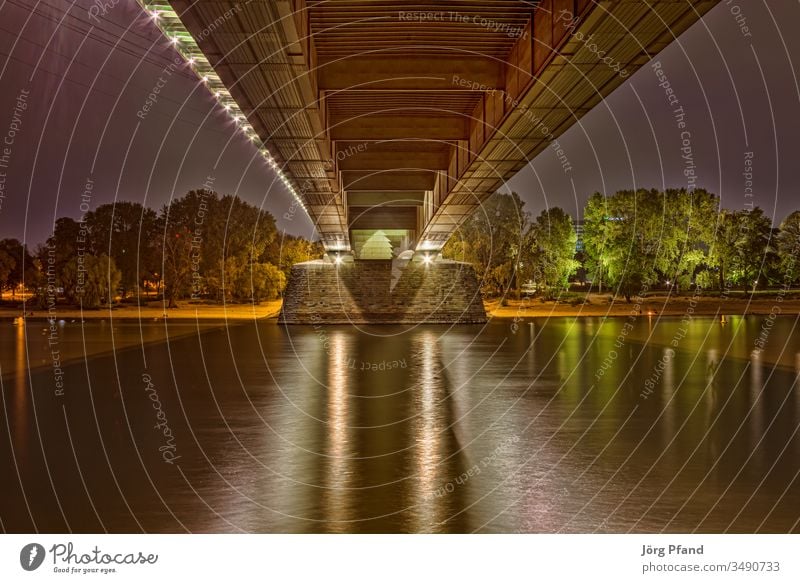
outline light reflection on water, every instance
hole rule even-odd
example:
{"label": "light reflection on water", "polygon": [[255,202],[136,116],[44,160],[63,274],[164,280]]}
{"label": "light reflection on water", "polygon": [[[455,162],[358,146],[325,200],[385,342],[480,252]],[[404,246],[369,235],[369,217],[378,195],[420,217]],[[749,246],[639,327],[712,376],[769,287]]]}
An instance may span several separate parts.
{"label": "light reflection on water", "polygon": [[349,410],[349,399],[346,367],[341,364],[346,362],[345,337],[341,331],[335,330],[331,335],[328,368],[327,390],[328,408],[326,421],[328,425],[326,449],[325,514],[330,517],[331,523],[337,525],[347,523],[352,519],[350,515],[351,506],[348,499],[352,470],[350,463],[351,453],[348,448],[348,434],[351,423],[348,418]]}
{"label": "light reflection on water", "polygon": [[[65,364],[65,396],[54,395],[52,370],[42,365],[28,373],[29,351],[38,341],[36,326],[3,324],[0,331],[4,415],[0,443],[5,482],[0,511],[5,530],[83,531],[167,531],[354,532],[494,532],[755,531],[798,531],[800,392],[800,343],[795,318],[777,318],[764,351],[753,351],[763,319],[730,316],[725,323],[715,318],[697,318],[682,331],[680,320],[641,318],[618,344],[626,319],[556,318],[518,324],[494,323],[486,327],[348,328],[281,327],[269,322],[206,330],[198,336],[177,325],[170,342],[156,342]],[[141,378],[145,372],[151,377],[181,459],[175,466],[164,462],[158,449],[164,442]],[[82,334],[100,348],[112,327],[87,321]],[[161,332],[146,330],[150,323],[136,333],[157,341]],[[63,339],[75,338],[76,326],[66,324]],[[653,392],[644,391],[647,378],[657,378]],[[614,350],[613,365],[598,373]],[[27,508],[21,487],[36,504]]]}

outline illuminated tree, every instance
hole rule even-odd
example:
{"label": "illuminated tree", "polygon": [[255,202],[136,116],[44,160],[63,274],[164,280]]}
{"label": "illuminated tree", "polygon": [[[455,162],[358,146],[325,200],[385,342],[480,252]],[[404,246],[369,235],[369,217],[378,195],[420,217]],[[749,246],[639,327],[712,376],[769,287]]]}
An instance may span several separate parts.
{"label": "illuminated tree", "polygon": [[529,261],[533,270],[539,277],[537,283],[542,283],[549,298],[555,293],[566,288],[569,276],[575,273],[579,265],[575,258],[575,252],[577,237],[571,217],[559,207],[553,207],[542,212],[533,223],[529,231]]}
{"label": "illuminated tree", "polygon": [[524,248],[524,235],[528,228],[529,217],[523,209],[524,203],[516,193],[495,193],[483,203],[470,218],[465,221],[449,239],[443,250],[445,257],[467,262],[473,265],[481,281],[484,292],[491,295],[504,293],[515,286],[517,270],[521,261],[525,265],[525,257],[520,255],[520,249]]}
{"label": "illuminated tree", "polygon": [[13,257],[8,252],[3,249],[0,249],[0,298],[1,300],[3,291],[8,285],[9,279],[14,269],[16,263]]}
{"label": "illuminated tree", "polygon": [[35,285],[38,280],[38,267],[33,263],[33,258],[26,246],[17,239],[7,238],[0,241],[0,249],[6,252],[14,261],[13,265],[5,283],[6,289],[10,289],[12,293],[12,299],[16,297],[16,290],[22,284],[26,284],[30,280],[31,284]]}
{"label": "illuminated tree", "polygon": [[771,244],[772,233],[771,222],[759,207],[750,210],[731,211],[725,210],[721,211],[719,226],[716,231],[712,260],[714,267],[718,270],[720,287],[724,289],[727,283],[740,284],[745,291],[754,289],[763,273],[763,268],[774,261],[774,250]]}
{"label": "illuminated tree", "polygon": [[777,250],[784,282],[789,283],[795,283],[800,277],[800,211],[794,211],[784,219],[780,226],[776,241]]}
{"label": "illuminated tree", "polygon": [[98,256],[87,254],[82,256],[72,258],[65,266],[63,272],[63,277],[65,284],[65,292],[70,299],[78,303],[84,308],[91,309],[99,307],[102,303],[111,304],[119,286],[121,278],[121,272],[116,266],[114,260],[105,254]]}

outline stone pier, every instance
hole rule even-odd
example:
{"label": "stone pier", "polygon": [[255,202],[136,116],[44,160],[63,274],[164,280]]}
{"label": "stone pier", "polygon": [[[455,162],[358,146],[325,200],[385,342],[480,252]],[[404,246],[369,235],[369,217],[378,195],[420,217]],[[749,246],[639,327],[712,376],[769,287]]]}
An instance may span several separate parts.
{"label": "stone pier", "polygon": [[370,260],[352,261],[339,264],[319,261],[294,264],[285,292],[279,323],[290,324],[416,324],[485,323],[486,316],[475,271],[470,264],[441,260],[431,263]]}

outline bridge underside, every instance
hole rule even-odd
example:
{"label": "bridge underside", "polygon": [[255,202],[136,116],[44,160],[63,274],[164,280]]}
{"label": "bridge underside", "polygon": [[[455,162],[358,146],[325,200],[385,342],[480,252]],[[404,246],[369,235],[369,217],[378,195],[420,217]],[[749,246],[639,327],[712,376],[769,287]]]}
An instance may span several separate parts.
{"label": "bridge underside", "polygon": [[492,193],[720,0],[454,0],[446,3],[426,0],[409,4],[385,0],[276,0],[241,4],[215,0],[169,0],[173,11],[161,1],[141,0],[150,9],[161,7],[161,23],[184,27],[223,86],[223,92],[243,114],[247,127],[314,221],[321,240],[332,257],[345,253],[359,260],[385,260],[406,251],[436,255],[454,231]]}

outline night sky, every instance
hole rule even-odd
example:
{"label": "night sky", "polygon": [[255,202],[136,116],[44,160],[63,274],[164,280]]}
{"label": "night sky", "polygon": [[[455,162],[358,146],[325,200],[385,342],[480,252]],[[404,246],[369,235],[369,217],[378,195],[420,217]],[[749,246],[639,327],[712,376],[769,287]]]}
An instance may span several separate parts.
{"label": "night sky", "polygon": [[[4,0],[0,6],[0,141],[0,210],[0,237],[17,237],[33,247],[47,238],[57,216],[81,216],[81,201],[89,200],[92,208],[116,199],[138,201],[156,208],[194,188],[211,185],[217,192],[235,194],[272,212],[287,232],[312,237],[313,226],[300,212],[287,219],[292,199],[250,143],[234,130],[234,124],[184,64],[169,75],[158,101],[142,119],[138,114],[159,77],[177,56],[134,0],[110,1],[106,13],[90,16],[91,1]],[[797,153],[800,149],[800,93],[796,71],[800,58],[800,36],[796,34],[800,5],[797,0],[725,0],[656,58],[683,108],[698,185],[721,195],[724,206],[737,210],[752,200],[777,222],[800,205]],[[586,198],[594,191],[610,193],[623,188],[686,187],[681,138],[675,116],[653,68],[647,65],[559,139],[573,169],[566,174],[552,149],[544,152],[507,185],[521,194],[532,212],[557,204],[577,216]],[[753,198],[745,197],[745,159],[752,161]],[[748,30],[739,27],[743,17]]]}

